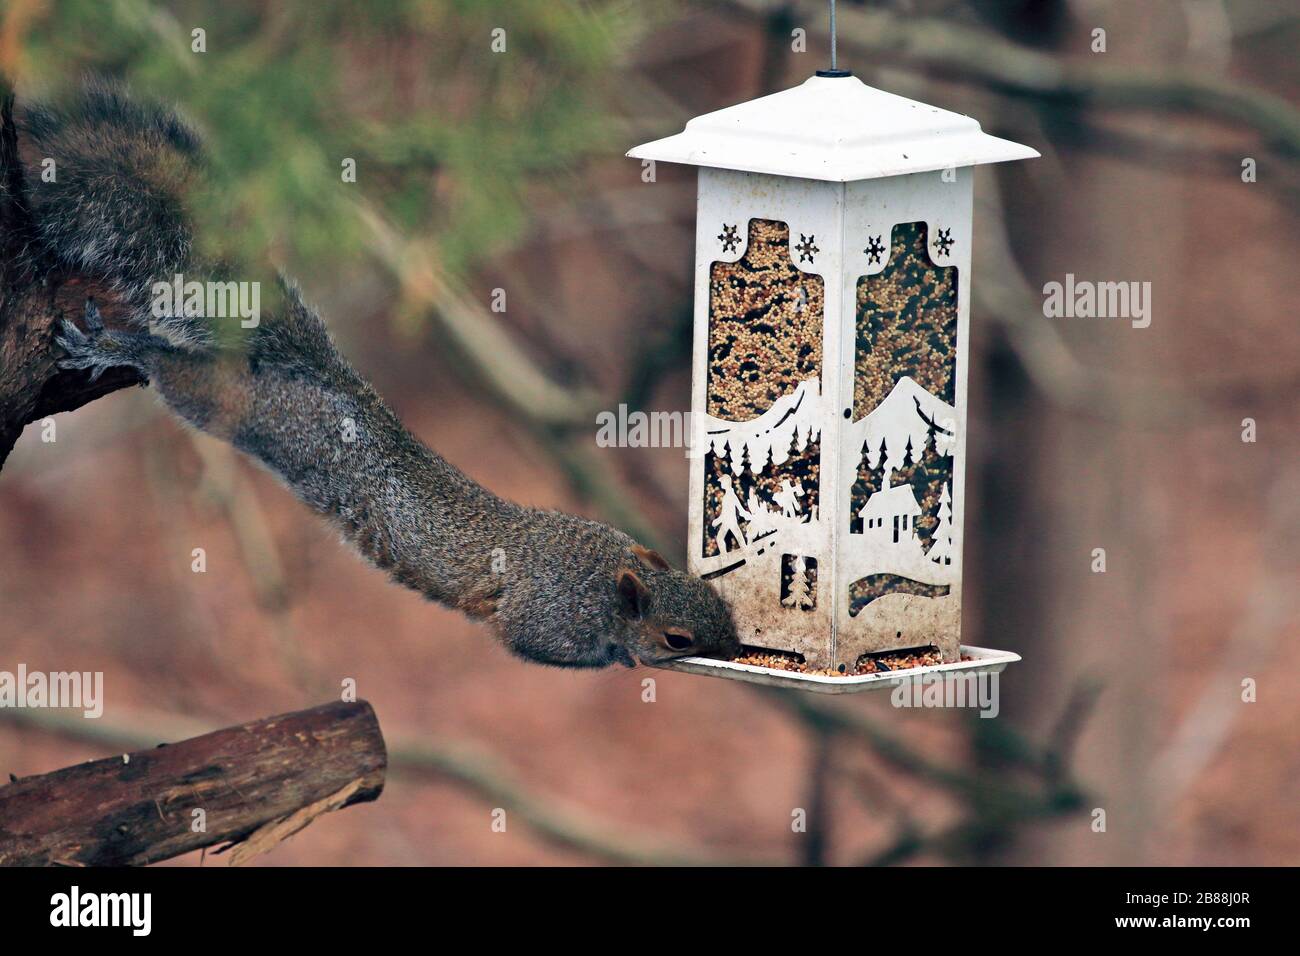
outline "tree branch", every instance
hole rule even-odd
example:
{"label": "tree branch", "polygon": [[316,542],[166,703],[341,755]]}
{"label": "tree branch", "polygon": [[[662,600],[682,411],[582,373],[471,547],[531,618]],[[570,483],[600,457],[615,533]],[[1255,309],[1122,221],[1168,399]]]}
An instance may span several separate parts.
{"label": "tree branch", "polygon": [[121,321],[126,308],[106,285],[38,267],[31,260],[33,227],[26,197],[13,95],[4,79],[0,76],[0,469],[25,426],[55,413],[71,410],[118,389],[143,382],[134,369],[112,369],[93,383],[85,371],[60,371],[53,342],[56,325],[62,318],[81,315],[87,298],[95,298],[104,317],[115,324]]}
{"label": "tree branch", "polygon": [[244,844],[231,862],[239,863],[270,849],[327,811],[378,798],[383,788],[387,757],[382,734],[369,703],[329,704],[221,730],[181,742],[86,763],[0,786],[0,865],[141,865],[219,844]]}
{"label": "tree branch", "polygon": [[[504,808],[546,843],[609,863],[624,865],[722,866],[780,865],[783,861],[776,859],[733,857],[676,846],[659,837],[629,833],[625,827],[590,821],[590,814],[565,809],[553,801],[530,792],[491,758],[464,748],[400,742],[388,749],[388,771],[447,781],[483,799],[488,804]],[[159,725],[156,720],[134,724],[109,723],[104,720],[88,720],[54,710],[0,709],[0,721],[104,747],[121,748],[148,748],[157,740],[157,733],[144,728]],[[195,721],[168,721],[177,735],[198,730]]]}
{"label": "tree branch", "polygon": [[[1253,127],[1271,144],[1292,155],[1300,155],[1300,112],[1280,96],[1207,73],[1173,69],[1118,68],[1086,60],[1064,58],[1020,46],[993,33],[946,20],[899,16],[884,10],[849,8],[839,11],[838,33],[840,45],[877,56],[923,64],[938,72],[981,83],[1001,93],[1022,97],[1118,109],[1161,109],[1208,116]],[[824,2],[804,0],[795,6],[813,32],[824,33]],[[731,5],[765,17],[774,5],[768,0],[730,0]]]}
{"label": "tree branch", "polygon": [[373,248],[378,259],[401,283],[407,306],[430,310],[447,339],[464,355],[492,392],[518,416],[550,426],[593,425],[600,400],[590,392],[559,385],[544,374],[482,305],[474,301],[450,278],[437,269],[435,252],[394,229],[374,206],[359,202],[358,215],[374,240]]}

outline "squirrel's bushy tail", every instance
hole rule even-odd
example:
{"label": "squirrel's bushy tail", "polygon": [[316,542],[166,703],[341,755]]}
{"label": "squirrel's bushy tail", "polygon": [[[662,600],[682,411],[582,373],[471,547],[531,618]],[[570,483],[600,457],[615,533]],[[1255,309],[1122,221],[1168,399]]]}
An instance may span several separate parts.
{"label": "squirrel's bushy tail", "polygon": [[135,306],[144,307],[153,281],[168,280],[188,263],[193,247],[193,233],[184,203],[202,165],[202,147],[198,135],[170,109],[132,99],[120,84],[92,78],[76,94],[61,103],[29,105],[17,115],[28,200],[36,230],[30,255],[62,268],[103,281]]}

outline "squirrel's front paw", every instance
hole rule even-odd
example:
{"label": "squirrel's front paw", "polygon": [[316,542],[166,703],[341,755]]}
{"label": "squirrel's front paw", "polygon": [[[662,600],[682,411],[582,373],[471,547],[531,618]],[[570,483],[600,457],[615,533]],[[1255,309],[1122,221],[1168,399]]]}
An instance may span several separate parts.
{"label": "squirrel's front paw", "polygon": [[150,337],[137,333],[107,330],[93,299],[87,299],[84,315],[85,332],[69,319],[61,320],[55,341],[66,354],[56,363],[62,369],[89,369],[91,382],[97,380],[107,369],[126,366],[143,369],[141,347]]}

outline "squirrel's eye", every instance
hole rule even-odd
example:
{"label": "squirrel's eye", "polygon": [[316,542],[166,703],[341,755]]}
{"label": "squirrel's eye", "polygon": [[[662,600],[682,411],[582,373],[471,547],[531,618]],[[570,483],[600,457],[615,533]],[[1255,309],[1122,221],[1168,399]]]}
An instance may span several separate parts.
{"label": "squirrel's eye", "polygon": [[691,636],[679,633],[664,631],[664,637],[665,641],[671,650],[680,651],[689,649],[693,645],[693,640]]}

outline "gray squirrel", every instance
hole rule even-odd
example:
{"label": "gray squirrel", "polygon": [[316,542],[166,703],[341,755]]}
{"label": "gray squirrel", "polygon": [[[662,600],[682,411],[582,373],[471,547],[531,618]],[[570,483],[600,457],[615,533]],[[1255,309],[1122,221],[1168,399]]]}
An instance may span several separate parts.
{"label": "gray squirrel", "polygon": [[[116,366],[137,368],[177,416],[203,431],[229,442],[276,474],[305,504],[334,523],[360,554],[401,584],[488,623],[508,650],[532,662],[568,667],[632,666],[691,655],[737,656],[741,649],[729,609],[707,583],[670,567],[662,557],[615,528],[568,514],[525,507],[494,496],[420,442],[340,355],[321,321],[286,279],[280,282],[283,301],[241,342],[220,344],[211,323],[191,316],[150,314],[150,287],[192,264],[192,231],[183,196],[202,169],[200,139],[172,111],[134,101],[119,87],[98,81],[60,107],[36,106],[19,111],[18,128],[34,229],[31,256],[85,273],[105,283],[130,304],[125,328],[106,328],[93,300],[87,299],[81,326],[64,317],[57,338],[63,369],[86,369],[93,378]],[[39,157],[53,157],[59,165],[58,185],[40,182]]]}

